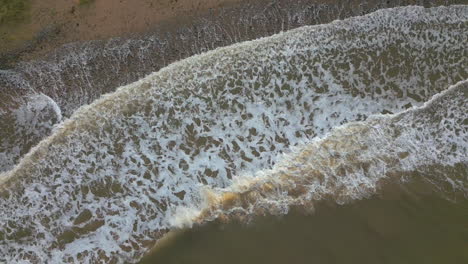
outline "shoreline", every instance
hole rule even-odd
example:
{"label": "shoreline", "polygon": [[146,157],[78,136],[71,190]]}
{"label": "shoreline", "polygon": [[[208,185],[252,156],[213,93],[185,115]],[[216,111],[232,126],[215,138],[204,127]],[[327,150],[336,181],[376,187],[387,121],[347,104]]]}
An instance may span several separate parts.
{"label": "shoreline", "polygon": [[[10,69],[22,61],[30,61],[44,58],[68,45],[75,43],[85,43],[91,41],[108,41],[116,38],[127,39],[138,39],[151,34],[156,31],[174,32],[189,27],[195,22],[202,20],[229,20],[249,11],[255,17],[254,9],[260,14],[270,7],[276,8],[279,15],[291,6],[303,5],[308,8],[315,6],[342,5],[344,13],[351,12],[343,8],[355,8],[359,14],[365,14],[381,8],[389,8],[397,6],[412,5],[433,6],[452,4],[462,4],[463,0],[452,0],[448,1],[438,0],[430,2],[423,0],[410,0],[393,3],[383,0],[351,1],[344,3],[334,0],[257,0],[253,1],[243,0],[167,0],[163,1],[149,0],[138,6],[128,0],[123,0],[117,3],[111,0],[95,0],[85,4],[80,4],[78,0],[71,2],[57,4],[57,0],[31,0],[30,17],[22,23],[17,23],[14,27],[16,32],[12,33],[12,29],[5,30],[6,25],[0,25],[0,69]],[[14,35],[19,35],[18,40],[8,41],[9,34]],[[219,13],[224,13],[225,18],[221,17]],[[296,27],[304,24],[298,23]],[[252,38],[238,40],[243,41]],[[252,7],[247,10],[246,6]]]}
{"label": "shoreline", "polygon": [[[138,5],[129,0],[123,0],[116,3],[112,0],[92,0],[83,5],[77,0],[59,4],[56,0],[31,0],[30,6],[25,19],[19,22],[11,23],[11,25],[0,25],[0,69],[12,68],[17,62],[38,59],[68,44],[98,40],[107,40],[115,38],[137,38],[149,33],[161,24],[178,24],[180,20],[193,20],[199,17],[205,17],[211,9],[228,8],[234,5],[241,6],[250,1],[244,0],[168,0],[162,1],[148,0]],[[264,2],[267,0],[258,0],[255,2]],[[15,30],[8,28],[12,26]]]}

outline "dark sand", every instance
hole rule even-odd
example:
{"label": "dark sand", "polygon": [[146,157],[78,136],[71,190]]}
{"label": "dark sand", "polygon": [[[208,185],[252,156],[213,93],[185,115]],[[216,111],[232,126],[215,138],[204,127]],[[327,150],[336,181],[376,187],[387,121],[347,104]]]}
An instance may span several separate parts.
{"label": "dark sand", "polygon": [[44,54],[66,43],[124,36],[137,33],[144,33],[160,22],[170,19],[178,19],[182,17],[197,15],[205,12],[209,9],[228,5],[243,0],[142,0],[138,1],[126,0],[93,0],[86,4],[80,4],[79,0],[58,1],[54,0],[30,0],[30,7],[26,14],[26,18],[20,23],[0,25],[0,54],[9,53],[30,47],[28,51],[21,54],[26,58],[35,57],[31,54]]}

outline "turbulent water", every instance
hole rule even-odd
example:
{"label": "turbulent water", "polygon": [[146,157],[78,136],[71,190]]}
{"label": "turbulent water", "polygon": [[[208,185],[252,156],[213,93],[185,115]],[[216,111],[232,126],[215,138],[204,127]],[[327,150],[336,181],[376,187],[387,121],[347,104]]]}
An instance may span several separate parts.
{"label": "turbulent water", "polygon": [[[429,188],[444,198],[453,200],[466,199],[468,188],[468,99],[468,49],[468,9],[465,5],[427,9],[416,7],[386,9],[364,16],[317,26],[304,27],[266,38],[222,48],[180,61],[79,109],[27,154],[15,168],[1,175],[0,210],[0,261],[13,262],[135,262],[171,229],[203,223],[216,219],[248,221],[254,215],[286,214],[292,205],[308,212],[313,211],[316,202],[325,200],[345,204],[379,193],[389,182],[404,185],[417,179],[427,183]],[[40,95],[20,103],[23,125],[35,127],[27,120],[36,120],[46,113],[58,122],[63,117],[60,109],[49,96]]]}
{"label": "turbulent water", "polygon": [[[43,138],[50,135],[54,125],[60,122],[58,112],[52,112],[48,115],[43,114],[38,118],[31,114],[27,122],[41,124],[40,132],[32,126],[24,125],[24,119],[15,119],[16,113],[29,104],[35,104],[30,98],[44,95],[50,97],[48,109],[56,109],[57,105],[64,118],[70,117],[79,107],[91,103],[105,93],[114,92],[115,88],[138,80],[149,74],[158,70],[172,62],[219,47],[226,46],[243,41],[250,40],[306,25],[323,24],[335,20],[369,13],[378,9],[411,4],[433,6],[464,3],[464,0],[400,0],[396,1],[380,0],[354,0],[350,1],[332,0],[260,0],[212,10],[207,14],[184,19],[177,19],[177,23],[163,23],[147,34],[130,38],[116,38],[108,40],[98,40],[81,43],[72,43],[59,48],[37,60],[20,62],[12,68],[0,71],[0,122],[4,128],[0,138],[0,171],[11,170],[18,160]],[[3,64],[0,56],[0,69]],[[20,142],[15,138],[23,138]]]}

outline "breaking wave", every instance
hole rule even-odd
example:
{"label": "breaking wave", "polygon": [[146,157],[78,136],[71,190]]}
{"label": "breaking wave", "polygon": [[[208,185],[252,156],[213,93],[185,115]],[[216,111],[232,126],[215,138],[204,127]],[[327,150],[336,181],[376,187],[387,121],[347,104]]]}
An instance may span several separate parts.
{"label": "breaking wave", "polygon": [[217,219],[237,217],[246,218],[261,214],[286,214],[291,206],[297,206],[307,210],[313,210],[314,201],[328,200],[341,204],[360,199],[379,193],[379,189],[384,188],[387,181],[404,183],[417,180],[425,182],[441,196],[449,199],[455,197],[468,198],[468,117],[465,113],[468,109],[468,80],[459,83],[438,95],[421,107],[413,108],[398,114],[373,116],[366,121],[349,123],[335,129],[324,137],[315,139],[285,156],[271,169],[237,178],[229,187],[206,190],[204,206],[192,219],[182,219],[188,215],[179,212],[173,217],[175,226],[191,225]]}
{"label": "breaking wave", "polygon": [[[463,3],[462,0],[441,0],[427,1],[401,0],[397,1],[377,0],[345,1],[326,1],[318,4],[316,0],[269,0],[265,2],[252,1],[229,7],[224,7],[208,14],[191,18],[186,21],[177,21],[176,25],[168,25],[164,23],[150,33],[134,38],[120,38],[69,44],[57,49],[37,61],[21,62],[10,70],[0,70],[0,123],[8,124],[4,134],[0,135],[0,171],[10,170],[27,152],[41,140],[50,135],[54,124],[61,122],[53,115],[43,117],[35,121],[44,122],[40,135],[37,131],[27,131],[20,120],[15,120],[13,112],[19,112],[17,107],[33,96],[47,95],[59,107],[62,115],[68,119],[79,107],[91,103],[103,94],[115,91],[116,87],[126,85],[162,68],[175,61],[219,47],[231,45],[239,42],[263,37],[302,26],[328,23],[334,20],[370,13],[378,9],[411,4],[433,6]],[[16,140],[26,133],[36,135],[23,142]],[[0,68],[3,61],[0,57]]]}
{"label": "breaking wave", "polygon": [[[468,9],[465,5],[427,9],[416,7],[386,9],[364,16],[317,26],[304,27],[266,38],[222,48],[180,61],[79,109],[67,120],[54,129],[53,134],[31,150],[14,169],[0,175],[0,262],[136,262],[168,231],[177,227],[203,223],[215,219],[239,218],[245,220],[257,214],[285,214],[292,205],[311,212],[315,201],[324,200],[346,203],[378,193],[388,181],[405,183],[419,177],[446,198],[466,197],[468,168],[467,152],[468,144],[468,74],[467,69]],[[37,116],[35,109],[47,109],[47,115],[60,120],[62,112],[44,95],[33,104],[24,103],[33,113],[23,120]]]}

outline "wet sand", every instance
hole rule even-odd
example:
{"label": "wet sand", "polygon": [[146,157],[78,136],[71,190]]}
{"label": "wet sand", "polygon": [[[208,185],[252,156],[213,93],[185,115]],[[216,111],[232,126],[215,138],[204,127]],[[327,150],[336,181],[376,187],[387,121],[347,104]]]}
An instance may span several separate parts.
{"label": "wet sand", "polygon": [[[94,0],[88,1],[78,0],[68,1],[46,0],[30,0],[30,6],[25,14],[26,18],[21,23],[8,23],[0,24],[0,68],[8,68],[16,62],[23,60],[37,59],[68,43],[96,40],[101,40],[118,37],[137,37],[148,33],[161,26],[166,29],[181,27],[180,23],[188,24],[201,18],[210,20],[221,9],[228,9],[226,20],[238,10],[242,11],[244,6],[251,6],[261,13],[272,6],[280,7],[275,11],[279,14],[291,6],[304,4],[304,11],[312,5],[317,6],[335,4],[341,1],[325,0],[257,0],[253,1],[249,0],[144,0],[136,2],[129,0]],[[343,10],[343,15],[350,12],[349,8],[356,9],[358,13],[363,14],[377,9],[402,5],[422,5],[426,6],[446,4],[461,4],[464,0],[452,0],[448,1],[440,0],[431,1],[421,0],[394,1],[372,0],[362,1],[354,0],[341,3],[349,10]],[[79,2],[90,2],[85,4]]]}
{"label": "wet sand", "polygon": [[118,1],[112,0],[94,0],[82,5],[79,0],[68,1],[46,0],[31,0],[30,8],[26,13],[26,19],[20,23],[0,25],[0,56],[10,53],[21,53],[21,59],[30,59],[47,53],[64,44],[79,41],[95,40],[129,36],[146,32],[161,22],[171,20],[176,21],[187,17],[200,16],[209,10],[228,6],[246,0],[146,0],[140,1],[122,0]]}

